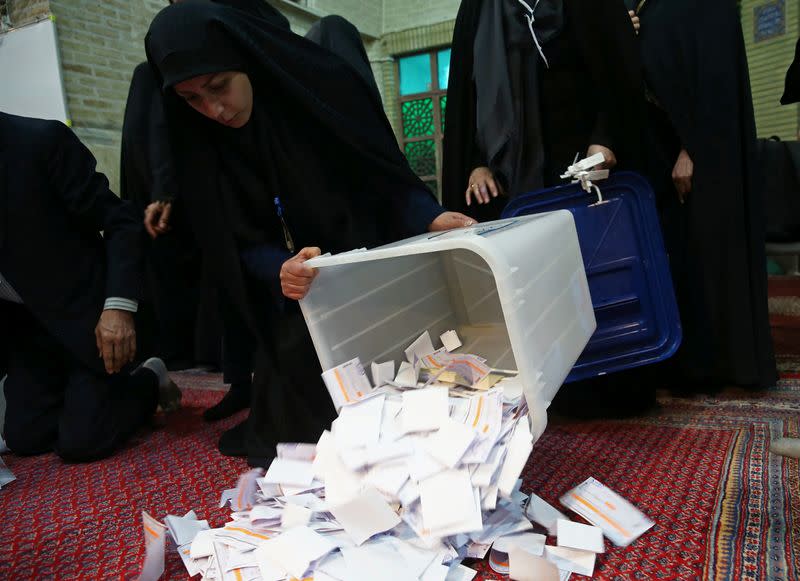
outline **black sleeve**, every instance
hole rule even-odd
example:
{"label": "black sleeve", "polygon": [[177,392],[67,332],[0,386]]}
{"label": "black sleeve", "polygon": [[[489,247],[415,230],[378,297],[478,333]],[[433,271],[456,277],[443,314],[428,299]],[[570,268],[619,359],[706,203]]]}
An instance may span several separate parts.
{"label": "black sleeve", "polygon": [[106,246],[107,273],[106,296],[138,300],[140,295],[141,267],[141,245],[142,225],[132,204],[119,198],[110,190],[107,178],[96,170],[96,161],[91,153],[65,124],[54,122],[47,129],[46,142],[49,147],[47,159],[48,178],[52,193],[60,199],[69,213],[75,217],[80,227],[90,234],[103,233]]}
{"label": "black sleeve", "polygon": [[617,0],[586,0],[577,3],[577,10],[573,11],[575,22],[575,32],[582,56],[588,70],[587,86],[591,87],[597,108],[597,118],[591,136],[592,144],[603,145],[613,150],[619,161],[637,150],[643,110],[643,87],[641,63],[634,29],[625,5]]}
{"label": "black sleeve", "polygon": [[440,215],[446,211],[426,188],[421,187],[416,189],[408,189],[400,195],[391,197],[395,206],[392,213],[396,218],[396,230],[401,238],[406,238],[425,233],[432,222]]}

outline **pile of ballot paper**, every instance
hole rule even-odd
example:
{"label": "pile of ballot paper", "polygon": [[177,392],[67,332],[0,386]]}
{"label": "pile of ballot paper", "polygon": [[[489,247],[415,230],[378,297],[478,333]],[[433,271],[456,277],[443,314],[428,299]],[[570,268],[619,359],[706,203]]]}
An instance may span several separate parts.
{"label": "pile of ballot paper", "polygon": [[[533,439],[522,389],[513,373],[492,371],[480,357],[455,354],[459,340],[454,334],[441,337],[446,347],[435,351],[427,334],[409,349],[397,375],[384,364],[372,367],[373,385],[357,360],[325,373],[325,379],[340,415],[315,444],[279,444],[276,457],[267,470],[252,470],[241,477],[236,488],[224,492],[222,504],[231,503],[231,522],[215,530],[192,514],[167,518],[164,526],[145,515],[144,527],[148,558],[141,579],[157,578],[162,570],[166,531],[171,535],[190,575],[209,580],[277,581],[312,578],[316,581],[457,581],[472,579],[476,572],[462,564],[463,559],[482,559],[491,551],[490,566],[514,579],[565,579],[573,572],[591,576],[596,555],[604,551],[603,533],[617,544],[627,545],[653,524],[638,510],[592,479],[564,496],[561,503],[600,526],[590,526],[573,522],[537,496],[521,493],[519,477],[532,449]],[[530,532],[536,522],[557,538],[557,546],[546,546],[547,536]]]}

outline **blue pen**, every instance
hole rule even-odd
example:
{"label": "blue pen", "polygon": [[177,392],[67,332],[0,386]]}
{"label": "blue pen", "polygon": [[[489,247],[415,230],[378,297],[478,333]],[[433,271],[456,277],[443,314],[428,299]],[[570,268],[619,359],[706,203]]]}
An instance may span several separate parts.
{"label": "blue pen", "polygon": [[279,196],[274,196],[274,203],[276,208],[276,212],[282,226],[284,234],[285,242],[287,248],[291,254],[295,254],[295,246],[290,232],[287,224],[284,218],[283,214],[283,210]]}

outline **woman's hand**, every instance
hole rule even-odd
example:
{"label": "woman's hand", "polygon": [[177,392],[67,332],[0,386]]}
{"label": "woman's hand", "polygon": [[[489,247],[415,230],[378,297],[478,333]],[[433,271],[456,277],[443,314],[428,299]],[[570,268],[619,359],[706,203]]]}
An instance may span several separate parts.
{"label": "woman's hand", "polygon": [[320,248],[314,247],[305,247],[295,256],[283,263],[280,273],[280,279],[282,292],[286,298],[300,301],[307,295],[310,289],[312,283],[317,274],[316,270],[306,265],[305,262],[315,257],[320,256],[321,252]]}
{"label": "woman's hand", "polygon": [[475,220],[461,213],[448,211],[441,214],[429,225],[428,230],[432,232],[442,231],[454,229],[471,226],[475,224]]}
{"label": "woman's hand", "polygon": [[595,170],[608,169],[613,169],[617,164],[616,156],[612,150],[602,145],[594,144],[589,146],[587,153],[587,158],[598,153],[602,153],[605,158],[605,162],[594,167]]}
{"label": "woman's hand", "polygon": [[471,205],[473,196],[475,201],[480,204],[488,204],[491,198],[495,198],[503,192],[495,181],[492,171],[487,167],[477,167],[470,174],[468,187],[465,193],[467,206]]}
{"label": "woman's hand", "polygon": [[638,35],[641,27],[640,17],[631,9],[628,13],[631,19],[635,33]]}
{"label": "woman's hand", "polygon": [[682,149],[673,168],[672,177],[681,204],[685,203],[688,196],[692,189],[693,169],[693,161],[686,150]]}
{"label": "woman's hand", "polygon": [[171,229],[169,225],[169,220],[171,212],[171,202],[152,202],[146,207],[144,221],[145,228],[149,235],[154,239],[159,235],[167,233]]}

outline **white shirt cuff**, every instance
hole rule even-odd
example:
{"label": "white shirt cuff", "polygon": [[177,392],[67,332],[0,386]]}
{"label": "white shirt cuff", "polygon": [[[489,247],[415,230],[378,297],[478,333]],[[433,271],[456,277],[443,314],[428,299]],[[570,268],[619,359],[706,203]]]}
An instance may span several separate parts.
{"label": "white shirt cuff", "polygon": [[134,300],[117,297],[110,297],[106,299],[104,306],[104,310],[119,310],[128,311],[134,313],[138,312],[138,302]]}

